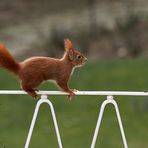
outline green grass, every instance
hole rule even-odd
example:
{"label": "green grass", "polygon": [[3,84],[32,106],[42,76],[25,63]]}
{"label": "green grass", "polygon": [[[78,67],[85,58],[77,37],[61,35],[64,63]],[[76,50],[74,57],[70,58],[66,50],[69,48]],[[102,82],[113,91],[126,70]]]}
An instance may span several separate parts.
{"label": "green grass", "polygon": [[[72,77],[70,85],[73,88],[81,90],[113,90],[144,91],[148,91],[148,69],[147,67],[148,59],[138,58],[140,59],[128,60],[116,60],[106,61],[90,62],[82,68],[76,70]],[[89,148],[90,146],[98,115],[101,103],[106,98],[103,96],[76,96],[71,102],[64,96],[48,96],[53,103],[56,111],[57,120],[59,124],[59,127],[64,148]],[[0,95],[0,148],[20,148],[24,146],[35,106],[37,101],[26,95]],[[122,118],[129,147],[132,148],[148,148],[148,143],[147,139],[148,135],[148,97],[132,97],[118,96],[120,97],[115,97],[120,107]],[[41,148],[39,147],[47,148],[49,147],[54,148],[58,148],[58,146],[51,117],[48,106],[45,103],[41,108],[30,144],[30,148]],[[96,147],[109,148],[116,148],[123,147],[122,141],[114,109],[110,104],[106,109],[104,118],[102,122],[99,138],[98,136]],[[10,74],[6,71],[0,70],[0,90],[12,89],[13,90],[19,89],[19,84],[14,76]],[[58,90],[52,83],[45,83],[39,88],[43,90]]]}

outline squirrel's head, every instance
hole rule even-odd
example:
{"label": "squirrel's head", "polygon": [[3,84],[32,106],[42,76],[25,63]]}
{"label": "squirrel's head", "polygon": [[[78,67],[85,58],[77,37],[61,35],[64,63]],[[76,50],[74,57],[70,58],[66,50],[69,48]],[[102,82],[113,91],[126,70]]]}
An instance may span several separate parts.
{"label": "squirrel's head", "polygon": [[86,63],[87,59],[84,55],[75,49],[74,50],[72,42],[68,39],[64,39],[64,45],[66,54],[69,59],[73,65],[74,66],[79,66],[77,67],[82,66]]}

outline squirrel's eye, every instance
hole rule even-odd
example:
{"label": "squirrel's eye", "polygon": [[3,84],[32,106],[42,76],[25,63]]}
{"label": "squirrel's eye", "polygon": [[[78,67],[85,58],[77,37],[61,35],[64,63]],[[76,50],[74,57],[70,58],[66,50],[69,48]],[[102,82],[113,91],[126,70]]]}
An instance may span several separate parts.
{"label": "squirrel's eye", "polygon": [[79,55],[76,57],[79,59],[81,59],[81,56]]}

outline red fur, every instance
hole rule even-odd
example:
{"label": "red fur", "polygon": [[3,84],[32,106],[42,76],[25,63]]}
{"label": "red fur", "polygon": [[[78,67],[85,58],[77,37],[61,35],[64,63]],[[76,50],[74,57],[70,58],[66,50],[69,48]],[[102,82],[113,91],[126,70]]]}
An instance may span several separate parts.
{"label": "red fur", "polygon": [[[83,54],[82,54],[74,49],[73,49],[71,41],[69,39],[65,39],[67,40],[64,40],[65,48],[65,53],[63,57],[64,58],[59,59],[47,57],[31,57],[20,63],[17,63],[9,52],[3,44],[0,44],[0,66],[5,68],[14,73],[18,76],[21,82],[21,86],[27,93],[33,97],[37,96],[36,92],[37,88],[43,81],[50,80],[54,80],[59,87],[64,91],[69,93],[70,97],[71,96],[75,95],[73,91],[68,86],[68,82],[72,71],[75,66],[81,65],[85,63],[86,59]],[[78,56],[81,56],[81,59],[78,58]]]}
{"label": "red fur", "polygon": [[20,70],[20,65],[16,62],[12,56],[8,51],[6,47],[1,43],[0,44],[0,66],[7,69],[8,70],[14,73],[14,74],[18,74],[19,68]]}

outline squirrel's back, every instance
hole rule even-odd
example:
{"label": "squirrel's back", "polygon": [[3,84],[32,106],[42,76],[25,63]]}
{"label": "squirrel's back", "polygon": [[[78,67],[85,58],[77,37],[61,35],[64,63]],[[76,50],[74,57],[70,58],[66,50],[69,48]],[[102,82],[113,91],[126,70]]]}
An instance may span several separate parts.
{"label": "squirrel's back", "polygon": [[20,65],[18,64],[10,53],[7,49],[4,44],[0,43],[0,67],[2,67],[10,71],[11,72],[15,73],[13,74],[18,74],[19,68],[20,70]]}
{"label": "squirrel's back", "polygon": [[[29,76],[30,77],[34,78],[37,77],[39,77],[36,79],[40,79],[40,77],[44,77],[41,79],[45,79],[44,80],[49,78],[52,79],[55,77],[56,77],[57,73],[60,73],[60,65],[61,67],[60,61],[59,59],[47,57],[33,57],[29,58],[20,63],[21,69],[19,73],[19,75],[21,79],[28,79]],[[29,79],[31,79],[31,78],[29,78]]]}

